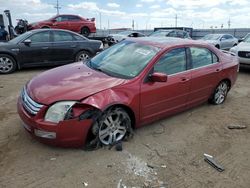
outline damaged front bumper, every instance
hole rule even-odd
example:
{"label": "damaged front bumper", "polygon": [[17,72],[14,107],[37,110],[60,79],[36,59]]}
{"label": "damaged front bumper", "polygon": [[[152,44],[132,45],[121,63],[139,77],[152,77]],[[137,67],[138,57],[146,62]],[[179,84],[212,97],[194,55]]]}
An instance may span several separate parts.
{"label": "damaged front bumper", "polygon": [[17,107],[18,105],[18,112],[21,119],[23,123],[24,129],[28,132],[34,137],[40,141],[47,144],[56,146],[65,147],[80,147],[85,146],[89,131],[92,125],[95,120],[92,113],[88,110],[76,118],[65,120],[58,123],[45,122],[43,118],[44,118],[43,114],[44,114],[48,107],[43,107],[37,115],[33,116],[28,113],[23,107],[21,98],[19,97]]}

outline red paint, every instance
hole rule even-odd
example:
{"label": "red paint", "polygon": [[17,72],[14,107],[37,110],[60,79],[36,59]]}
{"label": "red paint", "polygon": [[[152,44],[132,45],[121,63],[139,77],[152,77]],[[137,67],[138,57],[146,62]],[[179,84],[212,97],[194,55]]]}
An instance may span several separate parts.
{"label": "red paint", "polygon": [[[38,29],[46,27],[57,29],[61,29],[70,30],[79,33],[81,33],[81,29],[84,27],[90,28],[89,29],[91,34],[96,32],[95,19],[91,20],[83,18],[77,15],[58,15],[54,17],[47,20],[29,24],[28,28],[29,30]],[[80,19],[79,20],[65,21],[57,22],[53,21],[60,16],[76,16]]]}
{"label": "red paint", "polygon": [[[58,136],[56,140],[44,141],[51,144],[62,146],[79,146],[84,145],[87,134],[92,124],[92,120],[87,120],[79,121],[77,118],[70,120],[59,122],[58,125],[49,123],[43,120],[47,109],[55,102],[67,100],[76,100],[80,102],[76,111],[81,111],[81,105],[83,112],[91,106],[103,111],[113,105],[123,105],[132,110],[134,114],[136,128],[161,118],[180,112],[207,101],[220,81],[227,79],[231,81],[231,87],[235,83],[237,76],[238,62],[236,57],[226,54],[207,44],[189,40],[177,40],[173,43],[165,42],[149,41],[149,39],[130,39],[143,44],[161,47],[161,51],[157,54],[140,74],[140,75],[130,80],[121,79],[109,76],[91,69],[82,63],[71,64],[47,71],[33,78],[27,85],[27,92],[32,99],[37,102],[45,105],[35,117],[30,115],[23,109],[20,99],[18,103],[18,111],[21,118],[25,123],[33,129],[38,128],[44,130],[53,131],[57,132]],[[152,68],[162,54],[167,52],[171,49],[177,47],[190,47],[188,46],[201,47],[205,47],[215,53],[220,59],[219,63],[208,66],[190,70],[174,75],[167,75],[167,82],[145,82]]]}

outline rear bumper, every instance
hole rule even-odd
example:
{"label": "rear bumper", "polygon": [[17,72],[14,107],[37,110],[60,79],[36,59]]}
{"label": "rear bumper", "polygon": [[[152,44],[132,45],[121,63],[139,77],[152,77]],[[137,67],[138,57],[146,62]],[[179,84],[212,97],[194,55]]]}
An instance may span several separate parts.
{"label": "rear bumper", "polygon": [[[92,120],[91,119],[81,120],[81,122],[78,118],[69,120],[62,121],[57,124],[46,122],[43,119],[39,118],[39,115],[33,116],[29,115],[24,108],[23,108],[21,100],[19,96],[17,107],[18,111],[18,113],[22,121],[22,123],[26,131],[28,132],[35,138],[41,142],[47,144],[55,146],[66,147],[81,147],[85,145],[86,139],[90,128],[92,124]],[[47,138],[46,136],[47,133]]]}

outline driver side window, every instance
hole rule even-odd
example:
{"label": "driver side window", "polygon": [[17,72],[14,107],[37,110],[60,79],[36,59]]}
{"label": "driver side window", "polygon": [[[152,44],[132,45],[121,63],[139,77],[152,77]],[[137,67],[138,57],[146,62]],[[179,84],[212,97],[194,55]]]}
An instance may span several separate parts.
{"label": "driver side window", "polygon": [[186,52],[185,48],[177,48],[179,49],[174,49],[162,56],[158,62],[154,65],[154,72],[160,72],[164,73],[168,75],[174,74],[185,71],[187,66],[186,65]]}
{"label": "driver side window", "polygon": [[27,39],[30,39],[32,43],[48,42],[50,42],[49,35],[49,31],[45,31],[45,32],[36,33],[34,34],[30,37]]}

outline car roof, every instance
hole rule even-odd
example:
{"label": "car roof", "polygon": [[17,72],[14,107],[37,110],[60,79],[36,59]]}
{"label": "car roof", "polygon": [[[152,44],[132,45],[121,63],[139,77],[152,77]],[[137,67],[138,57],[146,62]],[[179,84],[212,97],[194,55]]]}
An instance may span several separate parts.
{"label": "car roof", "polygon": [[49,29],[38,29],[30,30],[29,32],[33,33],[32,34],[44,31],[62,31],[70,33],[76,35],[80,36],[86,39],[87,39],[87,38],[79,34],[68,30],[60,29],[53,29],[47,28]]}
{"label": "car roof", "polygon": [[208,43],[201,41],[197,41],[190,39],[185,39],[173,37],[163,37],[165,38],[159,37],[142,37],[138,38],[130,38],[126,40],[137,42],[140,43],[147,45],[153,46],[164,49],[164,48],[168,48],[173,46],[190,45],[195,44],[199,45],[203,45],[207,46],[208,44]]}

